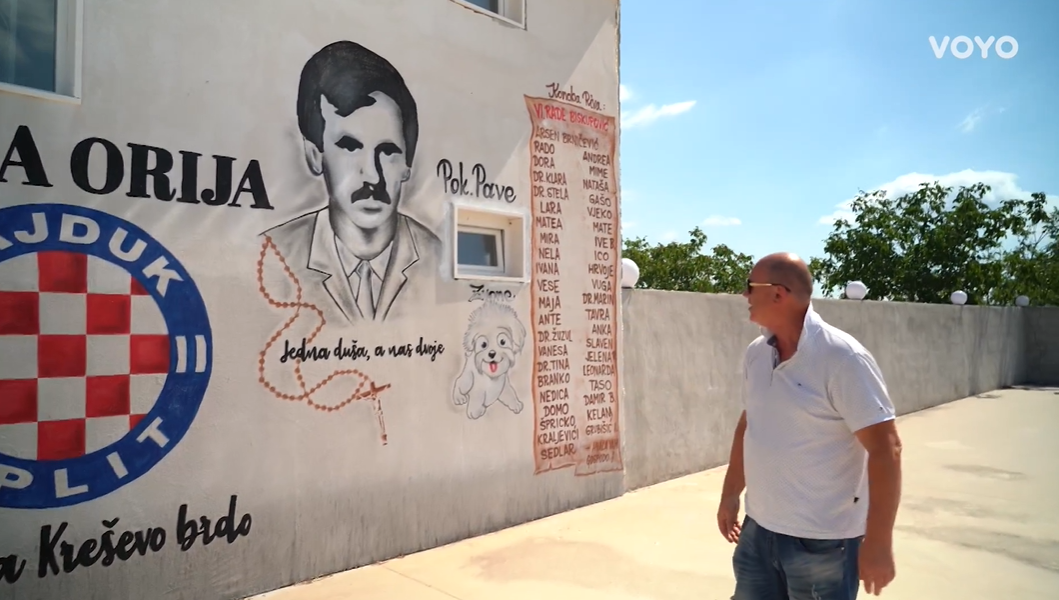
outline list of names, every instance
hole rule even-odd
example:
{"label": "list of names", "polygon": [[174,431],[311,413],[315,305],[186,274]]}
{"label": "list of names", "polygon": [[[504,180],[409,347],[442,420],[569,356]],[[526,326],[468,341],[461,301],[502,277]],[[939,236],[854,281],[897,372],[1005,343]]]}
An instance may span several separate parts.
{"label": "list of names", "polygon": [[623,469],[618,416],[617,294],[620,263],[619,226],[616,198],[617,179],[613,163],[615,151],[615,119],[571,103],[526,96],[534,133],[530,141],[532,225],[532,330],[534,349],[533,391],[535,411],[534,453],[537,473],[572,467],[578,476]]}

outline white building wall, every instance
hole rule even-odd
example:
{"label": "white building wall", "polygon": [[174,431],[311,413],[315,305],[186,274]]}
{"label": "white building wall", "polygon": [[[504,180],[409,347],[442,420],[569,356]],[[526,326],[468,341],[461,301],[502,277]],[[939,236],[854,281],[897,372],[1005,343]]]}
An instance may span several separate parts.
{"label": "white building wall", "polygon": [[[621,494],[623,486],[617,370],[619,318],[615,295],[618,263],[617,130],[618,105],[617,0],[525,0],[523,28],[451,0],[309,0],[267,3],[248,0],[59,0],[70,4],[59,49],[76,60],[60,65],[62,97],[0,86],[0,390],[0,599],[237,598],[471,536]],[[384,58],[399,73],[417,107],[418,141],[411,166],[406,169],[408,115],[388,99],[401,94],[393,76],[380,79],[390,94],[341,118],[327,95],[321,151],[298,129],[298,81],[310,56],[338,41],[351,41]],[[506,224],[507,279],[456,279],[452,263],[458,218],[472,225]],[[389,222],[397,222],[393,243],[373,265],[385,280],[371,292],[384,304],[373,321],[359,317],[352,251],[342,263],[334,239],[386,239]],[[381,169],[394,202],[352,203],[353,193]],[[371,357],[297,356],[304,337],[307,349],[362,346]],[[347,92],[356,67],[332,59],[324,67]],[[447,164],[458,179],[461,163],[466,186],[443,184]],[[172,157],[167,180],[143,174],[164,165]],[[190,536],[197,519],[218,537]],[[490,349],[502,357],[493,373],[487,364]],[[324,208],[353,216],[332,219]],[[395,204],[403,218],[386,220]],[[390,354],[408,344],[411,356]]]}

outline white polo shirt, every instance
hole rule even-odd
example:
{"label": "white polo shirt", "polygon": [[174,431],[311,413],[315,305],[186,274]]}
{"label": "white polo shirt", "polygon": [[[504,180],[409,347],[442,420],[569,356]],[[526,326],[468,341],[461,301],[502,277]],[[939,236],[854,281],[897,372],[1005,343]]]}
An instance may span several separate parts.
{"label": "white polo shirt", "polygon": [[748,346],[744,362],[747,426],[744,438],[744,465],[746,485],[746,513],[765,528],[777,533],[812,539],[844,539],[865,535],[868,499],[867,454],[853,432],[896,417],[881,372],[872,355],[850,335],[824,322],[810,305],[795,355],[780,365],[772,334],[767,331]]}

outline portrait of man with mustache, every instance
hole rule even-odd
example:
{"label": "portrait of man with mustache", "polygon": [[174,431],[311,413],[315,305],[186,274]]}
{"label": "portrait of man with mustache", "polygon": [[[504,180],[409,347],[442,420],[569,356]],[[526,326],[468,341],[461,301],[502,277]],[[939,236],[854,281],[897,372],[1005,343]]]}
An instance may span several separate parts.
{"label": "portrait of man with mustache", "polygon": [[[402,313],[402,305],[430,302],[442,249],[440,239],[420,222],[398,211],[405,183],[409,180],[417,145],[419,126],[415,101],[399,72],[385,59],[365,47],[347,40],[327,45],[308,60],[302,70],[297,101],[297,114],[307,165],[312,174],[323,179],[328,197],[326,207],[297,217],[265,232],[301,285],[305,299],[328,313],[337,311],[346,322],[381,321]],[[315,294],[322,289],[327,295]]]}

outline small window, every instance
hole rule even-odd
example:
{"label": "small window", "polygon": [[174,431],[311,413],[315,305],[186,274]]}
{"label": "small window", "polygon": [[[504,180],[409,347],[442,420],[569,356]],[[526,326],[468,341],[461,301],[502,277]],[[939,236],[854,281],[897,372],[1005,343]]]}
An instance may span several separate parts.
{"label": "small window", "polygon": [[40,96],[57,96],[75,98],[80,97],[80,29],[82,0],[0,0],[0,88]]}
{"label": "small window", "polygon": [[467,6],[522,27],[524,26],[525,0],[452,0],[458,3]]}
{"label": "small window", "polygon": [[484,229],[469,227],[465,227],[458,231],[457,245],[458,253],[458,264],[462,267],[469,267],[500,274],[504,274],[503,235],[503,230],[495,229]]}
{"label": "small window", "polygon": [[525,259],[528,255],[528,249],[524,247],[527,239],[525,229],[527,221],[522,214],[503,210],[454,204],[455,229],[454,276],[458,279],[479,279],[526,282]]}

